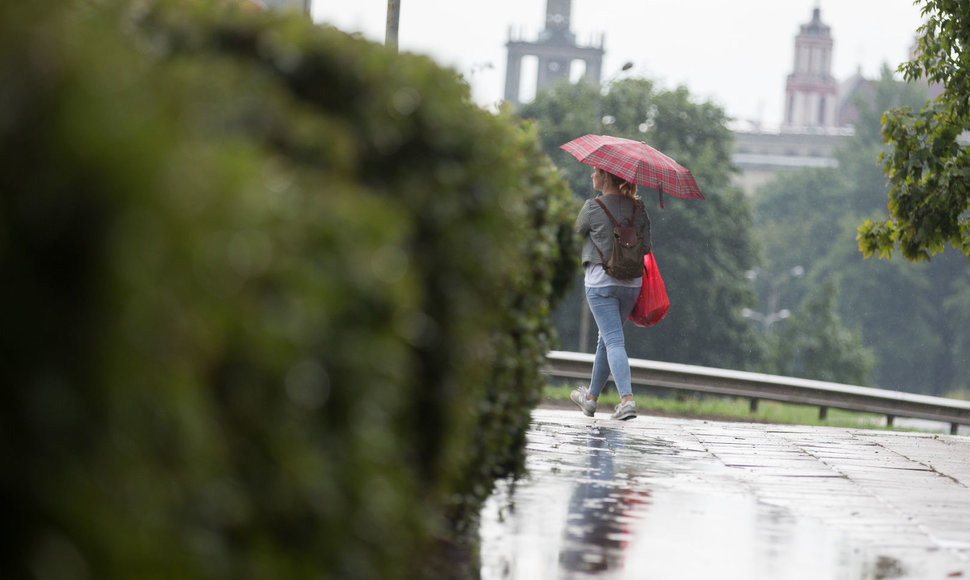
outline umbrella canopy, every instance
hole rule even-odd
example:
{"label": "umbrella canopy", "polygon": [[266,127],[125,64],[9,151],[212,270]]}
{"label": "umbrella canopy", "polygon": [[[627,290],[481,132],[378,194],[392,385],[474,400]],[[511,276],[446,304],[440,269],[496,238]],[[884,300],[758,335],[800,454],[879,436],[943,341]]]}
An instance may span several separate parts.
{"label": "umbrella canopy", "polygon": [[616,137],[588,134],[560,146],[581,162],[601,169],[639,185],[656,189],[661,192],[661,207],[663,207],[662,194],[667,193],[682,198],[704,198],[690,171],[666,155],[643,142]]}

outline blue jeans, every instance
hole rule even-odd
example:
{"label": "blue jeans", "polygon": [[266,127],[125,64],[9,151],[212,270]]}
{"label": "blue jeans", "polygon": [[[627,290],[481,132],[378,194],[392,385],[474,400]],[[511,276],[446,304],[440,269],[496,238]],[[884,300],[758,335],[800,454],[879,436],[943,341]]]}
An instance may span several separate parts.
{"label": "blue jeans", "polygon": [[632,395],[631,376],[628,356],[625,347],[623,325],[634,307],[640,292],[640,287],[605,286],[607,287],[586,287],[587,301],[598,328],[599,332],[590,386],[590,394],[595,398],[599,397],[611,372],[615,383],[621,396]]}

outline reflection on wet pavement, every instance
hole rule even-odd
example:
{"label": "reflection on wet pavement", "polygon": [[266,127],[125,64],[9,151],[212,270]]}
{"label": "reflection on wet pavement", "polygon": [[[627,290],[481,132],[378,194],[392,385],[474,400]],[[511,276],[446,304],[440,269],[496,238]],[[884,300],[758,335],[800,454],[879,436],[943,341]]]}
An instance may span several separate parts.
{"label": "reflection on wet pavement", "polygon": [[618,471],[614,457],[624,443],[624,433],[607,427],[589,430],[586,437],[588,468],[587,475],[573,487],[559,554],[559,565],[564,569],[585,572],[597,572],[621,568],[624,550],[632,538],[630,531],[649,501],[649,491],[638,489],[628,481],[630,470]]}
{"label": "reflection on wet pavement", "polygon": [[970,461],[970,438],[853,430],[718,423],[642,416],[633,422],[613,422],[605,417],[587,418],[576,412],[535,410],[527,448],[527,475],[517,481],[501,481],[482,512],[482,579],[609,578],[813,578],[881,579],[896,578],[970,578]]}

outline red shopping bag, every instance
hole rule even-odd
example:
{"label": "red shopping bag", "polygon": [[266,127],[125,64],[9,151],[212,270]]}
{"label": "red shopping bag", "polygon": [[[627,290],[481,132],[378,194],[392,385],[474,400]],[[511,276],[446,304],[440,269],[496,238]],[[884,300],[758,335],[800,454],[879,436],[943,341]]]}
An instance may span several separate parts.
{"label": "red shopping bag", "polygon": [[636,304],[628,319],[638,326],[647,327],[657,324],[668,312],[670,304],[663,281],[652,252],[644,255],[644,271],[641,291]]}

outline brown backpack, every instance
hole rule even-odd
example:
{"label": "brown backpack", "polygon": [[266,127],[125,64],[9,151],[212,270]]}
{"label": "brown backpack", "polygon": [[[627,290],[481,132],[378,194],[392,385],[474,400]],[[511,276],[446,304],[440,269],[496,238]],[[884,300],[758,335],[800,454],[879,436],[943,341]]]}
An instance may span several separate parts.
{"label": "brown backpack", "polygon": [[635,227],[635,215],[640,203],[634,202],[634,209],[627,226],[621,226],[599,198],[594,198],[614,225],[612,253],[609,260],[605,260],[601,251],[597,248],[604,270],[611,276],[617,279],[624,280],[634,279],[642,276],[644,269],[644,242],[641,229]]}

